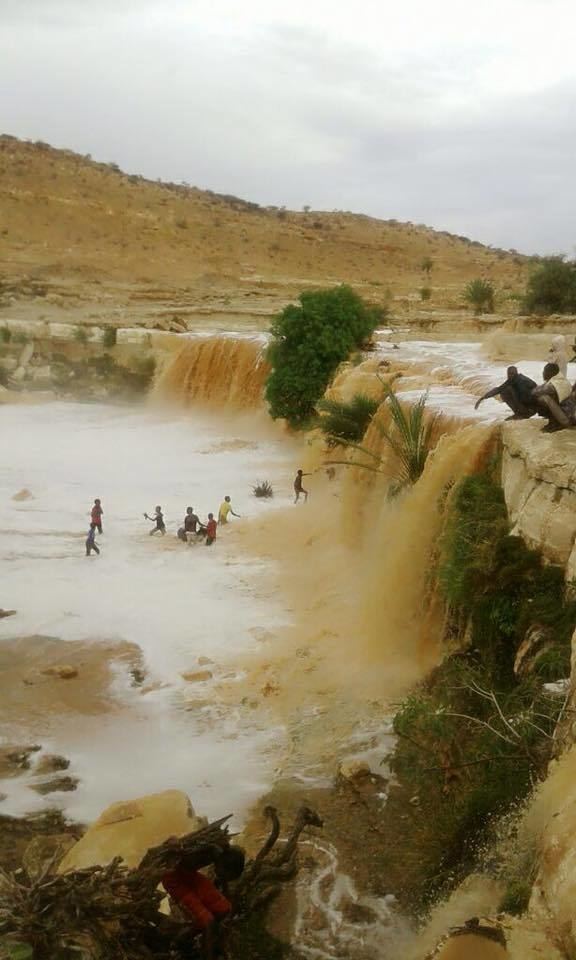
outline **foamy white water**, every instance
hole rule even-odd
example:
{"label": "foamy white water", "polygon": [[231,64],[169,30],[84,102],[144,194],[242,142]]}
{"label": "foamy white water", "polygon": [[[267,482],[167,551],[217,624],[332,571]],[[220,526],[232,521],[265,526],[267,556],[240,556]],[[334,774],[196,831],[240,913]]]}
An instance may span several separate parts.
{"label": "foamy white water", "polygon": [[[258,583],[263,564],[239,553],[232,526],[287,502],[291,492],[292,448],[284,439],[255,440],[248,420],[225,423],[224,419],[108,406],[54,403],[43,406],[2,406],[0,412],[3,457],[0,469],[0,561],[2,565],[1,606],[18,609],[18,616],[0,622],[0,644],[9,644],[14,638],[36,634],[89,643],[127,641],[142,649],[148,683],[167,684],[145,695],[130,685],[129,670],[118,667],[110,695],[123,707],[98,716],[46,717],[42,729],[22,730],[22,740],[34,740],[71,759],[70,773],[81,778],[77,791],[38,798],[22,777],[1,782],[0,791],[8,795],[1,810],[20,813],[55,801],[76,818],[92,818],[110,801],[173,787],[187,791],[198,811],[211,815],[243,811],[269,784],[283,731],[270,729],[261,714],[218,707],[209,689],[227,670],[232,684],[235,658],[258,645],[258,635],[288,620],[280,602],[262,595]],[[175,537],[187,506],[192,506],[202,518],[216,509],[226,493],[242,518],[220,533],[214,547],[182,545]],[[104,507],[104,535],[97,538],[102,555],[86,558],[84,545],[92,502],[98,495]],[[180,673],[198,668],[198,656],[214,659],[214,682],[187,685]],[[152,512],[156,504],[162,504],[168,529],[166,537],[152,536],[142,511]],[[252,483],[268,478],[276,488],[276,498],[268,502],[253,498]],[[25,486],[35,498],[17,503],[10,498]]]}

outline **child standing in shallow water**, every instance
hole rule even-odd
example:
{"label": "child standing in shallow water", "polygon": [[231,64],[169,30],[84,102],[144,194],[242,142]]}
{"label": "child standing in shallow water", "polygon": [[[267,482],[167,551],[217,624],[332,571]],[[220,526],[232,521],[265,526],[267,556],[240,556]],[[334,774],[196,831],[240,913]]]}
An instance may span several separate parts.
{"label": "child standing in shallow water", "polygon": [[160,532],[163,536],[166,532],[166,529],[161,506],[156,506],[154,516],[150,517],[147,513],[144,513],[144,517],[149,520],[154,522],[155,526],[150,531],[150,535]]}
{"label": "child standing in shallow water", "polygon": [[295,498],[294,503],[298,502],[301,493],[304,494],[305,502],[307,501],[308,492],[303,488],[302,481],[302,477],[312,475],[308,473],[303,473],[302,469],[298,469],[294,484]]}
{"label": "child standing in shallow water", "polygon": [[92,551],[99,555],[100,551],[95,541],[96,525],[91,523],[85,543],[86,549],[86,556],[90,556]]}
{"label": "child standing in shallow water", "polygon": [[91,510],[91,524],[95,526],[99,533],[99,534],[103,534],[102,522],[103,510],[101,504],[101,500],[97,497]]}
{"label": "child standing in shallow water", "polygon": [[217,524],[214,518],[213,513],[208,513],[208,521],[206,525],[206,545],[209,546],[213,544],[216,538],[217,530]]}

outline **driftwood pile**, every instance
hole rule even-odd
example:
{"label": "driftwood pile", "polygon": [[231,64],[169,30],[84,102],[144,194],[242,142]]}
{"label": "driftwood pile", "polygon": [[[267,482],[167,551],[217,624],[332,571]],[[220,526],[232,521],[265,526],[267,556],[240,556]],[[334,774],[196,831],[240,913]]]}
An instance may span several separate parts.
{"label": "driftwood pile", "polygon": [[[158,908],[165,894],[157,888],[164,873],[172,868],[185,856],[217,847],[223,850],[231,843],[225,817],[192,834],[168,841],[148,851],[138,868],[128,869],[118,857],[105,867],[93,867],[58,875],[54,874],[55,863],[48,863],[41,874],[33,879],[22,870],[12,875],[0,871],[0,948],[11,941],[31,946],[34,960],[176,960],[201,956],[189,922],[160,913]],[[242,876],[225,891],[232,903],[232,912],[225,924],[241,924],[278,894],[283,884],[293,878],[297,870],[296,856],[299,836],[306,825],[323,826],[315,811],[305,807],[299,811],[288,837],[279,844],[280,824],[275,808],[267,807],[264,812],[271,822],[269,836],[254,859],[248,861]]]}

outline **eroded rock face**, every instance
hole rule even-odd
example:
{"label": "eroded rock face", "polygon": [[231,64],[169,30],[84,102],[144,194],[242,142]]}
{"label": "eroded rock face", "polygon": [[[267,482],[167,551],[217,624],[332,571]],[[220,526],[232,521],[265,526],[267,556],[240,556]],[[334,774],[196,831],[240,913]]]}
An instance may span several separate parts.
{"label": "eroded rock face", "polygon": [[157,845],[174,836],[178,837],[194,831],[205,825],[207,820],[196,815],[186,794],[177,790],[169,790],[164,792],[145,796],[137,799],[115,803],[106,809],[59,865],[59,873],[99,864],[104,865],[119,855],[130,868],[137,866],[149,848]]}
{"label": "eroded rock face", "polygon": [[576,551],[574,547],[576,536],[576,431],[570,430],[544,435],[541,430],[544,421],[539,417],[528,421],[507,423],[503,425],[502,485],[511,522],[513,526],[512,533],[521,536],[528,546],[540,550],[545,558],[551,562],[565,566],[567,580],[576,579]]}

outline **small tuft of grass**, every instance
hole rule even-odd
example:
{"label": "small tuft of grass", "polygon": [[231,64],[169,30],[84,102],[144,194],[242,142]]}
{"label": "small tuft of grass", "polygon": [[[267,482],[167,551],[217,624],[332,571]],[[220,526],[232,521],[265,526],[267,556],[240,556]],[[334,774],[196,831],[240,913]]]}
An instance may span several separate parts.
{"label": "small tuft of grass", "polygon": [[74,337],[77,342],[82,344],[86,344],[88,340],[88,334],[86,328],[82,326],[76,326],[74,333]]}
{"label": "small tuft of grass", "polygon": [[258,481],[253,487],[253,495],[258,498],[271,498],[274,494],[272,486],[268,481]]}

